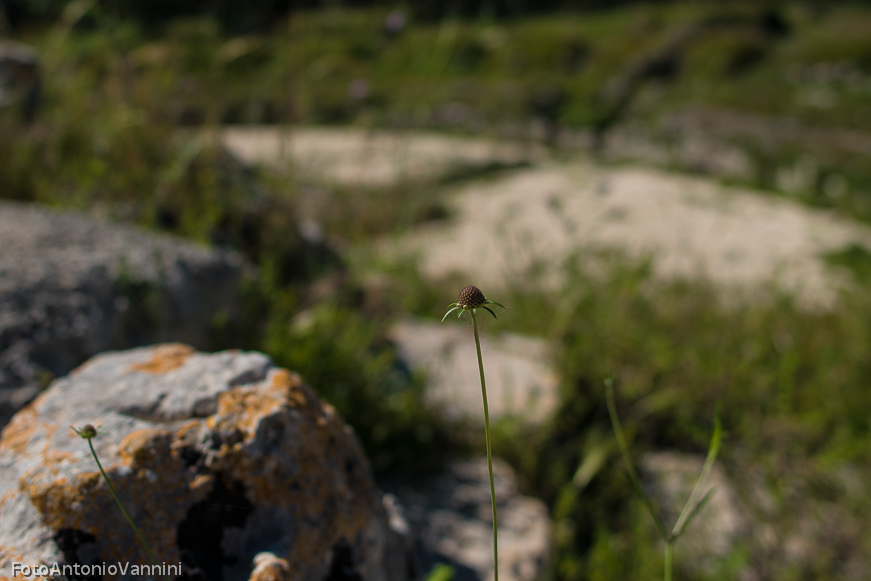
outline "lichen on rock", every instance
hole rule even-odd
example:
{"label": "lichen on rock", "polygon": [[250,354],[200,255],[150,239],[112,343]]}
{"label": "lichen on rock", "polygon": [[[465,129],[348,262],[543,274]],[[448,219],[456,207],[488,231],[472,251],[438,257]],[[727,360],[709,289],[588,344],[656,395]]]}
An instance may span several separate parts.
{"label": "lichen on rock", "polygon": [[340,554],[343,568],[351,567],[359,580],[405,580],[410,569],[405,540],[392,528],[358,440],[332,407],[321,401],[299,375],[276,367],[261,353],[233,351],[203,355],[181,345],[165,345],[99,355],[53,385],[11,420],[0,441],[0,580],[12,579],[11,563],[149,563],[102,480],[87,446],[68,426],[89,423],[100,426],[102,433],[92,441],[120,497],[159,558],[169,564],[181,562],[186,576],[201,579],[248,579],[255,567],[255,556],[267,552],[275,556],[268,575],[311,581],[326,579]]}

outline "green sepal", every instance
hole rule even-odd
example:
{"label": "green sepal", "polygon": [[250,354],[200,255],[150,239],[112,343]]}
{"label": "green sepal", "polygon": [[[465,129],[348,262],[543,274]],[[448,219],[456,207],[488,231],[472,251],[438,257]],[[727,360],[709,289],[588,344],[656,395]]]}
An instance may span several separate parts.
{"label": "green sepal", "polygon": [[480,307],[486,310],[492,315],[493,315],[495,320],[497,317],[493,311],[489,308],[486,306],[484,306]]}
{"label": "green sepal", "polygon": [[456,305],[456,303],[452,303],[454,304],[448,306],[450,307],[453,306],[450,310],[446,313],[441,321],[443,323],[446,318],[453,312],[459,308],[462,312],[462,307],[452,305]]}

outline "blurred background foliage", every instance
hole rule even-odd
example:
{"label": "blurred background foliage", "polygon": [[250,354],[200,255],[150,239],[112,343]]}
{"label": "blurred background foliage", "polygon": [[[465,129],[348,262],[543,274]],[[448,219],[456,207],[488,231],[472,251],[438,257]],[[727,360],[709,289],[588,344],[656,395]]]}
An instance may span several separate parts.
{"label": "blurred background foliage", "polygon": [[[625,159],[604,144],[611,133],[628,132],[667,150],[698,134],[744,157],[743,170],[724,173],[672,155],[664,165],[754,186],[862,221],[871,218],[871,2],[587,2],[508,0],[405,3],[4,0],[0,33],[35,48],[40,58],[40,106],[30,118],[13,105],[0,109],[0,197],[92,213],[242,252],[259,268],[246,286],[241,319],[215,321],[215,348],[257,348],[304,375],[355,427],[379,475],[435,468],[447,455],[482,449],[482,435],[469,426],[450,424],[422,398],[424,379],[402,365],[384,331],[395,317],[409,314],[438,319],[466,280],[425,281],[411,264],[376,267],[390,283],[374,292],[367,282],[373,263],[342,252],[438,215],[438,184],[416,184],[430,199],[401,221],[406,193],[398,188],[366,193],[376,202],[347,211],[340,202],[321,220],[334,250],[312,250],[298,228],[300,197],[309,184],[300,176],[244,166],[222,148],[213,133],[225,124],[331,124],[445,131],[546,142],[558,155],[579,148],[607,162]],[[789,296],[745,308],[723,305],[714,289],[700,282],[654,283],[647,266],[615,255],[610,272],[595,278],[571,271],[564,289],[547,293],[521,284],[496,299],[512,308],[489,332],[512,330],[546,337],[556,349],[562,402],[551,423],[533,428],[507,418],[495,427],[495,450],[519,469],[525,492],[544,498],[553,513],[555,550],[549,575],[554,579],[623,579],[659,576],[660,550],[621,472],[610,432],[601,380],[611,372],[618,378],[618,406],[635,454],[664,449],[703,454],[709,439],[714,406],[721,401],[727,436],[720,456],[726,472],[740,483],[746,465],[764,466],[787,508],[770,519],[788,519],[792,487],[805,486],[819,497],[847,503],[847,494],[827,474],[847,465],[868,482],[871,435],[871,303],[862,291],[844,297],[841,308],[823,313],[800,311]],[[683,578],[729,579],[748,561],[773,579],[832,578],[842,569],[837,557],[821,555],[814,576],[791,569],[787,561],[736,550],[703,575],[683,572]],[[848,249],[827,259],[868,280],[868,251]],[[865,547],[871,539],[865,524],[855,535]],[[857,514],[869,514],[868,499],[851,506]],[[336,190],[336,200],[348,200],[358,192]],[[601,460],[577,477],[586,458]]]}
{"label": "blurred background foliage", "polygon": [[[185,145],[160,133],[164,129],[237,123],[306,123],[429,128],[516,138],[528,138],[530,120],[537,122],[549,142],[600,149],[608,132],[641,136],[668,153],[666,164],[760,187],[866,220],[871,219],[869,152],[871,74],[870,18],[865,3],[623,2],[605,9],[595,3],[566,6],[523,2],[413,3],[405,7],[347,8],[335,3],[313,7],[266,1],[251,8],[235,3],[5,1],[6,30],[41,52],[44,88],[41,123],[5,157],[13,161],[0,177],[8,198],[41,199],[66,195],[30,169],[40,163],[58,173],[71,166],[62,190],[90,188],[117,199],[131,194],[129,179],[171,192],[184,159],[162,144]],[[700,138],[739,158],[731,167],[711,167],[685,151]],[[122,176],[105,170],[120,162],[130,167]],[[644,155],[620,149],[609,152],[618,158]]]}

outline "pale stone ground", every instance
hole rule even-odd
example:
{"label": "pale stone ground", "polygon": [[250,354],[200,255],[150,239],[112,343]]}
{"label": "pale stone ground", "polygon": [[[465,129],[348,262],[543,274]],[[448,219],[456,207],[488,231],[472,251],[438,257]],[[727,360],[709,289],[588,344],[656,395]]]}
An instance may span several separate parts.
{"label": "pale stone ground", "polygon": [[592,249],[618,249],[637,257],[652,256],[654,273],[664,277],[683,276],[708,278],[734,296],[735,291],[774,286],[795,292],[799,301],[809,307],[831,306],[847,277],[825,266],[819,256],[855,241],[871,248],[871,229],[792,202],[743,188],[722,186],[711,180],[642,167],[603,167],[581,156],[569,161],[551,160],[540,148],[526,144],[408,132],[397,133],[336,128],[302,128],[289,131],[273,128],[242,127],[223,130],[222,140],[229,149],[246,162],[291,169],[327,184],[364,187],[387,187],[400,181],[432,181],[457,169],[526,163],[532,165],[489,179],[474,180],[451,188],[455,215],[451,221],[421,228],[400,240],[391,240],[382,247],[386,253],[409,252],[417,254],[419,267],[426,276],[436,278],[452,271],[467,273],[483,288],[496,289],[509,283],[556,284],[564,261]]}
{"label": "pale stone ground", "polygon": [[306,177],[319,179],[331,184],[369,188],[390,186],[400,181],[437,179],[458,169],[496,164],[511,166],[543,159],[546,153],[540,146],[516,143],[429,134],[367,130],[352,128],[299,128],[291,131],[273,127],[232,127],[222,130],[221,141],[237,156],[247,163],[264,164],[281,169],[292,168]]}
{"label": "pale stone ground", "polygon": [[[427,371],[427,396],[433,401],[444,406],[448,416],[481,418],[483,411],[478,369],[473,335],[467,325],[406,320],[396,325],[391,332],[391,338],[395,341],[404,360],[414,367],[421,367]],[[513,334],[492,337],[488,334],[482,338],[482,355],[487,379],[489,412],[493,418],[512,416],[528,422],[539,422],[547,419],[558,403],[558,378],[550,364],[550,351],[546,343],[540,339]]]}
{"label": "pale stone ground", "polygon": [[605,168],[581,159],[570,162],[549,162],[485,183],[472,183],[458,190],[454,199],[456,216],[450,225],[426,228],[412,234],[400,246],[419,255],[419,267],[426,276],[436,277],[452,270],[473,274],[480,287],[495,288],[511,283],[556,284],[564,261],[591,249],[618,249],[636,257],[653,256],[653,272],[662,277],[701,277],[712,281],[731,294],[772,285],[795,292],[800,303],[810,307],[827,307],[836,300],[836,289],[849,279],[823,264],[820,255],[855,242],[871,247],[871,229],[807,207],[740,188],[722,186],[708,180],[639,167]]}

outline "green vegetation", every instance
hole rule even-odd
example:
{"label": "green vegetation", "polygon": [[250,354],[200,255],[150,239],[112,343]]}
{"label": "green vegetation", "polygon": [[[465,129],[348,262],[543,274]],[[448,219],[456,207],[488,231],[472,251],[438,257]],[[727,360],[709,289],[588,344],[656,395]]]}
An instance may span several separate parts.
{"label": "green vegetation", "polygon": [[[220,178],[205,160],[211,148],[191,143],[173,129],[229,123],[352,123],[364,126],[433,127],[455,131],[527,137],[532,118],[557,131],[604,137],[614,129],[628,128],[668,152],[668,163],[773,190],[865,220],[871,219],[871,174],[869,170],[871,119],[871,47],[866,32],[871,24],[871,10],[859,6],[783,4],[776,8],[735,2],[715,6],[703,3],[633,4],[614,9],[504,20],[447,18],[436,22],[410,19],[398,35],[383,31],[386,9],[305,11],[277,21],[271,31],[235,36],[210,17],[181,19],[160,25],[127,20],[95,3],[70,2],[55,25],[24,28],[19,36],[41,52],[45,99],[37,124],[25,130],[4,118],[2,131],[17,138],[0,144],[0,155],[12,161],[0,170],[0,185],[6,197],[85,206],[100,202],[116,213],[143,189],[152,200],[132,217],[145,224],[157,221],[167,200],[189,200]],[[743,162],[702,164],[686,152],[701,138]],[[605,150],[618,158],[636,155],[617,146]],[[189,222],[185,208],[175,208],[179,222]]]}
{"label": "green vegetation", "polygon": [[[436,320],[460,280],[426,281],[409,265],[377,266],[390,283],[382,293],[367,284],[375,260],[366,259],[365,242],[442,214],[439,184],[422,184],[382,191],[353,207],[333,203],[321,219],[329,235],[355,242],[360,261],[309,256],[295,231],[303,184],[296,177],[243,168],[207,136],[220,123],[351,123],[363,126],[425,126],[519,136],[531,117],[539,117],[578,131],[602,132],[638,125],[666,144],[680,138],[667,120],[698,119],[687,112],[714,113],[705,135],[747,153],[752,169],[743,179],[861,219],[871,220],[871,174],[867,149],[871,79],[870,10],[853,7],[817,8],[789,4],[773,15],[752,6],[677,3],[507,21],[413,22],[395,38],[380,31],[386,10],[301,12],[264,35],[232,36],[209,19],[186,19],[156,30],[100,13],[69,10],[51,27],[23,31],[21,38],[41,51],[45,100],[35,123],[23,123],[11,107],[0,111],[0,196],[65,208],[75,208],[239,250],[260,268],[245,290],[239,319],[216,321],[215,347],[257,348],[300,373],[354,425],[379,475],[391,470],[433,468],[446,454],[479,449],[481,436],[463,426],[449,426],[422,398],[423,379],[402,368],[384,332],[395,316],[410,313]],[[704,455],[716,402],[721,402],[724,443],[720,463],[753,513],[779,540],[769,547],[737,543],[727,555],[714,555],[704,572],[689,568],[679,546],[673,561],[678,579],[734,579],[745,565],[756,567],[765,579],[842,578],[848,558],[871,545],[867,519],[871,502],[848,483],[871,480],[871,354],[871,302],[862,294],[847,295],[833,312],[804,312],[788,296],[743,307],[723,305],[716,291],[699,282],[656,283],[645,266],[614,256],[604,276],[569,272],[565,288],[548,293],[519,283],[502,295],[513,308],[504,328],[549,338],[556,350],[562,402],[552,422],[535,429],[506,420],[493,425],[493,450],[518,468],[526,491],[545,499],[555,522],[551,579],[653,579],[662,569],[662,545],[622,473],[601,381],[612,372],[622,389],[615,403],[635,459],[658,449]],[[660,54],[662,59],[625,100],[604,88],[629,74],[642,57]],[[783,556],[783,539],[795,537],[804,525],[812,530],[800,539],[813,548],[808,565],[792,565]],[[849,249],[828,259],[868,279],[867,251]],[[834,514],[845,533],[830,542],[822,514]],[[678,43],[681,26],[702,26],[703,33]],[[149,289],[129,288],[148,314]],[[360,193],[350,190],[330,192],[342,203]],[[757,494],[774,499],[762,507]]]}
{"label": "green vegetation", "polygon": [[715,420],[715,429],[701,474],[690,496],[670,532],[667,529],[648,496],[644,493],[641,481],[634,467],[615,407],[613,378],[609,377],[605,379],[607,405],[615,436],[621,454],[632,486],[653,520],[660,538],[665,546],[664,555],[664,580],[669,581],[673,580],[673,559],[674,547],[677,541],[685,531],[686,527],[705,505],[714,492],[713,488],[705,492],[710,474],[717,456],[722,435],[722,431],[718,416]]}

